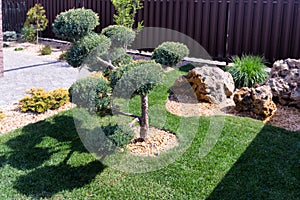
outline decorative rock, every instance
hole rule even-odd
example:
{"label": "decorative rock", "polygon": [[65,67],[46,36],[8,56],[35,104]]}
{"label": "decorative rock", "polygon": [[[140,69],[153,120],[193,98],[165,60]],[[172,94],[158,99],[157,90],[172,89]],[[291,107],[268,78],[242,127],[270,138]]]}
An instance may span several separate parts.
{"label": "decorative rock", "polygon": [[212,67],[204,66],[202,67],[198,67],[191,70],[185,77],[190,84],[193,89],[198,101],[205,101],[216,104],[221,104],[227,101],[232,95],[234,91],[234,82],[232,77],[230,73],[224,71],[217,67]]}
{"label": "decorative rock", "polygon": [[265,118],[270,118],[275,112],[277,108],[276,109],[276,105],[272,100],[272,94],[271,89],[269,86],[265,85],[264,86],[260,86],[256,88],[251,88],[245,87],[241,88],[238,92],[236,92],[233,99],[236,105],[236,111],[239,112],[244,112],[244,111],[252,113],[252,116],[259,115],[255,118],[261,119],[259,118],[267,119]]}
{"label": "decorative rock", "polygon": [[282,105],[295,106],[299,108],[300,108],[300,58],[299,60],[293,59],[287,59],[285,60],[281,60],[274,63],[272,68],[270,74],[269,78],[267,82],[270,86],[272,90],[273,96],[274,101],[279,103]]}

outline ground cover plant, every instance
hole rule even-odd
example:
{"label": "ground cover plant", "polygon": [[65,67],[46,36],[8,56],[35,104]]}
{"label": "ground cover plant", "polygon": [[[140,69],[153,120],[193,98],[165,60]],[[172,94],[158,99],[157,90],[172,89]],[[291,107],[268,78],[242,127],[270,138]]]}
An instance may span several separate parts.
{"label": "ground cover plant", "polygon": [[[300,151],[299,147],[300,137],[299,132],[289,132],[282,129],[266,125],[259,121],[247,118],[233,117],[225,117],[224,127],[216,145],[206,157],[199,157],[199,151],[204,141],[205,136],[212,120],[221,116],[203,117],[197,118],[197,123],[189,128],[195,129],[196,134],[192,143],[182,156],[165,168],[147,173],[137,174],[119,171],[103,164],[90,154],[82,144],[76,131],[71,110],[59,114],[44,121],[32,124],[4,135],[0,136],[0,199],[35,199],[39,198],[50,199],[295,199],[300,195],[299,184],[300,174],[299,155]],[[150,112],[152,105],[164,105],[169,93],[169,88],[180,74],[186,73],[179,70],[174,70],[166,75],[164,84],[153,89],[149,94]],[[167,112],[165,124],[159,124],[150,114],[150,124],[179,134],[178,129],[178,121],[183,120],[193,120],[193,118],[178,117]],[[116,123],[112,116],[98,117],[100,125],[104,128]],[[130,109],[137,114],[141,112],[138,97],[132,99]]]}

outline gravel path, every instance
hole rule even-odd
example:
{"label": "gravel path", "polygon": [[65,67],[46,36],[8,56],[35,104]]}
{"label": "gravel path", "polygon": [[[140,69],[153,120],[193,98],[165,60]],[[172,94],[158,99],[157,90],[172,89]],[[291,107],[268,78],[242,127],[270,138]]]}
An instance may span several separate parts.
{"label": "gravel path", "polygon": [[42,56],[27,55],[26,53],[13,51],[9,49],[4,49],[4,77],[0,77],[0,106],[16,102],[22,98],[25,94],[25,90],[35,87],[43,87],[46,91],[56,88],[62,87],[67,88],[77,79],[78,75],[78,70],[70,66],[65,62],[54,60],[50,60]]}

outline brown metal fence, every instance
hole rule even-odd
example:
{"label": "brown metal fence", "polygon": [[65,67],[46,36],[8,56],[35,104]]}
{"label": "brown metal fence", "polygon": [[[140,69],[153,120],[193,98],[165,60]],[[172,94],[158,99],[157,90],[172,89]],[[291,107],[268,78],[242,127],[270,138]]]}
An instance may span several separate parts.
{"label": "brown metal fence", "polygon": [[[271,62],[277,59],[291,57],[300,58],[300,0],[211,0],[142,0],[145,8],[138,12],[137,17],[138,21],[144,20],[144,27],[161,27],[176,30],[189,36],[201,44],[209,53],[213,58],[224,59],[228,58],[233,55],[249,54],[262,55]],[[50,24],[44,33],[45,36],[52,37],[51,25],[58,13],[69,9],[83,7],[92,9],[100,15],[100,26],[96,28],[98,32],[103,28],[113,23],[113,18],[114,8],[109,0],[38,0],[45,7]],[[3,31],[12,30],[20,31],[25,19],[27,10],[35,4],[37,0],[2,0],[3,6]],[[148,36],[147,40],[155,40],[155,37],[163,37],[160,35],[154,34]]]}

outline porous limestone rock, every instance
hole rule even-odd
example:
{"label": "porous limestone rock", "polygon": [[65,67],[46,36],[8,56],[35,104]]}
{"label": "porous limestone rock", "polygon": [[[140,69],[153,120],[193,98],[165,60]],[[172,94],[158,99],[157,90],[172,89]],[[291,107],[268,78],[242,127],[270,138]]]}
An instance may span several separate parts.
{"label": "porous limestone rock", "polygon": [[293,59],[287,59],[285,60],[280,60],[275,62],[271,70],[270,75],[267,82],[268,84],[271,88],[273,96],[274,101],[286,106],[294,106],[298,108],[300,108],[300,58],[299,60]]}
{"label": "porous limestone rock", "polygon": [[221,104],[225,102],[233,95],[234,89],[234,82],[232,77],[230,73],[226,72],[219,68],[215,67],[204,66],[195,68],[188,72],[188,73],[185,77],[190,84],[193,89],[198,101],[205,101],[216,104]]}
{"label": "porous limestone rock", "polygon": [[244,88],[242,88],[234,94],[234,98],[233,99],[236,105],[236,108],[235,108],[237,112],[249,112],[251,117],[252,116],[257,116],[253,118],[262,119],[270,118],[272,116],[273,116],[277,109],[276,105],[272,100],[272,94],[270,86],[266,85],[265,85],[254,88],[242,87]]}

